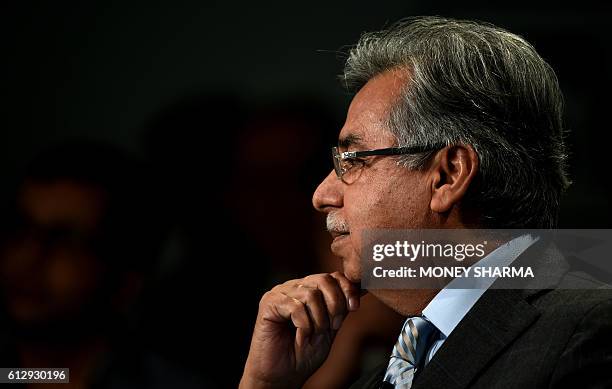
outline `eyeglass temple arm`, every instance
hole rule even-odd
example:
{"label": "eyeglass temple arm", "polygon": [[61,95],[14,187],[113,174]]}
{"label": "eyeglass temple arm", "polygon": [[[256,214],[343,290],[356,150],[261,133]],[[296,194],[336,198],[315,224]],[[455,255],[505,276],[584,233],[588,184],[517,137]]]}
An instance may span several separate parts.
{"label": "eyeglass temple arm", "polygon": [[425,152],[434,150],[445,146],[415,146],[411,147],[402,147],[379,149],[373,150],[344,152],[340,154],[344,158],[355,158],[371,156],[391,155],[395,155],[412,154]]}

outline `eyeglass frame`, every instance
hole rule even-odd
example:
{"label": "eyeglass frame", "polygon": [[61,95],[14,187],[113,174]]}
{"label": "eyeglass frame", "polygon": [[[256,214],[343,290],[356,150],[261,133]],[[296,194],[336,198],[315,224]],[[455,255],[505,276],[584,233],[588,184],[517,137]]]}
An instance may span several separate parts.
{"label": "eyeglass frame", "polygon": [[350,170],[350,168],[345,170],[340,166],[340,162],[351,159],[354,160],[358,158],[373,156],[393,156],[400,155],[417,154],[441,149],[447,146],[445,145],[436,145],[434,146],[414,146],[396,147],[357,151],[351,151],[339,152],[337,146],[332,147],[332,158],[335,172],[339,179],[346,183],[344,179],[344,174]]}

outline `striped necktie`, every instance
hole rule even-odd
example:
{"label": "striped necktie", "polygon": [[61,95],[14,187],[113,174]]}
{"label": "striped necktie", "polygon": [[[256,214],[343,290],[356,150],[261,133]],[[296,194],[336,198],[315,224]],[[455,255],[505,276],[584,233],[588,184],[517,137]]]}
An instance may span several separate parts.
{"label": "striped necktie", "polygon": [[406,320],[398,339],[393,349],[384,379],[384,381],[393,385],[397,389],[410,389],[416,372],[423,364],[425,355],[438,331],[434,325],[422,317],[413,317]]}

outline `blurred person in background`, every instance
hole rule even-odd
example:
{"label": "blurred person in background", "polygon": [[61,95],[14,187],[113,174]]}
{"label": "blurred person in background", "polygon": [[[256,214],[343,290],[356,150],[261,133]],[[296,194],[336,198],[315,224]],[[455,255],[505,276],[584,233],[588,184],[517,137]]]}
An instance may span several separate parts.
{"label": "blurred person in background", "polygon": [[[156,173],[157,193],[161,200],[156,208],[165,208],[170,230],[160,263],[159,286],[149,292],[143,308],[143,315],[150,324],[144,329],[149,337],[158,338],[157,344],[163,352],[192,370],[206,372],[207,378],[221,388],[236,388],[240,372],[240,363],[246,359],[244,348],[248,346],[251,321],[234,310],[238,291],[250,291],[239,298],[246,307],[255,307],[257,302],[256,291],[263,290],[265,275],[271,273],[265,256],[261,255],[251,237],[235,220],[233,209],[228,206],[235,150],[240,140],[238,133],[247,120],[247,109],[243,100],[227,92],[199,91],[182,96],[161,107],[146,121],[143,134],[145,157]],[[216,340],[223,339],[224,347],[214,347]],[[227,289],[230,282],[240,287]],[[237,363],[218,363],[231,360]],[[212,320],[213,316],[224,320]],[[159,337],[160,332],[169,335]],[[249,170],[243,169],[243,176]]]}
{"label": "blurred person in background", "polygon": [[[272,271],[265,274],[265,285],[266,289],[283,279],[309,273],[316,269],[316,241],[322,230],[322,216],[311,208],[310,194],[320,174],[326,170],[325,159],[320,150],[330,141],[330,135],[337,126],[335,119],[325,104],[313,98],[303,97],[294,97],[281,100],[276,100],[253,106],[244,124],[237,133],[232,149],[228,175],[229,181],[224,203],[229,215],[257,248],[257,252],[261,257],[259,262],[266,262]],[[276,216],[270,217],[271,210]],[[293,259],[287,260],[288,254]]]}
{"label": "blurred person in background", "polygon": [[[105,144],[88,141],[72,141],[44,151],[32,161],[15,191],[12,204],[8,204],[2,222],[0,254],[0,276],[4,311],[2,346],[0,350],[0,365],[4,367],[39,368],[70,368],[70,384],[57,384],[63,387],[86,388],[194,388],[200,386],[194,377],[155,354],[144,341],[136,336],[136,307],[144,286],[155,265],[160,242],[163,237],[163,216],[156,210],[155,191],[150,185],[144,166],[120,150]],[[52,384],[37,384],[48,389]]]}

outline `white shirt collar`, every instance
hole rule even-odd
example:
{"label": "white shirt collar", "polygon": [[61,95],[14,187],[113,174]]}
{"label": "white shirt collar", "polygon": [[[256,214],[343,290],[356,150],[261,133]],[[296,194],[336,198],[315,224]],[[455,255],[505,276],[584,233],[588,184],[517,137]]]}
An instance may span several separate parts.
{"label": "white shirt collar", "polygon": [[[458,324],[495,280],[495,278],[490,278],[483,281],[478,288],[466,289],[457,289],[452,287],[459,284],[459,279],[455,279],[437,294],[422,312],[425,317],[441,331],[443,337],[448,337]],[[517,257],[540,238],[527,234],[518,237],[497,248],[484,258],[470,267],[509,266]]]}

